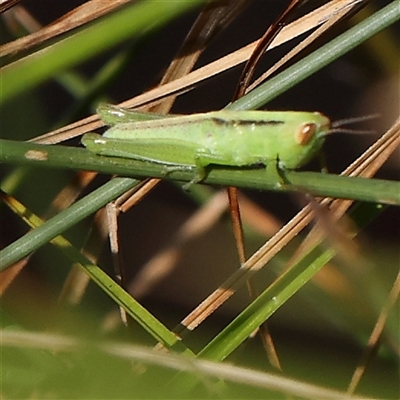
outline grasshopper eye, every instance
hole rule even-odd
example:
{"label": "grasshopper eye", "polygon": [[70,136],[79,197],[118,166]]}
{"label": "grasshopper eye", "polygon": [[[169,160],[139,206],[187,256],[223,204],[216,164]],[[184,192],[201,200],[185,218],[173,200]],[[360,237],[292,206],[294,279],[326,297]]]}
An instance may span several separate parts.
{"label": "grasshopper eye", "polygon": [[307,145],[313,137],[317,131],[317,127],[315,123],[306,123],[301,126],[299,130],[295,133],[295,141],[300,145]]}

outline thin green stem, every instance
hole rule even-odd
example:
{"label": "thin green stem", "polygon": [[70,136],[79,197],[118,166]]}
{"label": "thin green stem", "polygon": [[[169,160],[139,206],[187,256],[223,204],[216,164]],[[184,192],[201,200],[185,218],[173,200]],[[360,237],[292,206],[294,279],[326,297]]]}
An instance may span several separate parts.
{"label": "thin green stem", "polygon": [[4,249],[0,251],[0,272],[12,264],[26,256],[41,246],[47,243],[66,230],[80,221],[87,216],[92,214],[118,196],[122,194],[136,185],[138,181],[128,178],[117,178],[112,180],[75,203],[55,216],[39,227],[29,232],[19,239],[15,241]]}
{"label": "thin green stem", "polygon": [[[291,171],[284,171],[285,182],[290,184],[283,184],[282,176],[278,172],[275,165],[271,165],[267,169],[261,168],[212,168],[203,183],[262,190],[281,191],[296,191],[300,189],[316,196],[333,197],[388,204],[400,205],[400,182],[350,177],[319,173]],[[0,140],[0,146],[3,150],[0,154],[0,162],[19,165],[28,164],[32,166],[80,170],[91,170],[111,174],[140,178],[152,177],[159,178],[166,178],[164,165],[142,161],[131,160],[115,157],[98,156],[84,149],[54,145],[50,146],[23,142]],[[168,179],[189,182],[193,177],[196,170],[191,171],[174,171],[168,174]]]}
{"label": "thin green stem", "polygon": [[177,16],[205,2],[205,0],[177,1],[169,1],[147,0],[148,1],[137,2],[116,12],[104,19],[97,21],[92,25],[48,47],[44,50],[27,56],[2,68],[2,79],[1,102],[4,102],[54,76],[61,71],[81,63],[125,40],[145,35],[161,27]]}
{"label": "thin green stem", "polygon": [[295,64],[250,92],[245,96],[226,107],[227,109],[242,110],[256,109],[260,107],[305,79],[373,36],[400,19],[400,1],[396,0],[385,7],[368,18],[359,23],[325,45],[321,47]]}

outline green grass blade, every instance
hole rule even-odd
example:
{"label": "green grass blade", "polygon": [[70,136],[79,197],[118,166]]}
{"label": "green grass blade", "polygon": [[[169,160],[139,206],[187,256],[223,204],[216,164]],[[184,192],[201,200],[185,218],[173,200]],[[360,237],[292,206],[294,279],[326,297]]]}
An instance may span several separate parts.
{"label": "green grass blade", "polygon": [[[316,196],[334,197],[396,205],[400,205],[400,182],[352,177],[310,172],[286,171],[284,176],[291,185],[282,185],[282,179],[277,173],[276,168],[271,167],[266,169],[220,168],[212,168],[204,183],[262,190],[285,191],[293,191],[304,190]],[[158,164],[114,157],[98,156],[84,149],[55,145],[39,145],[31,143],[0,140],[1,151],[0,156],[0,162],[18,165],[25,165],[80,170],[92,170],[104,173],[135,177],[165,177],[165,171],[163,166]],[[168,179],[189,182],[193,177],[194,171],[174,171],[168,175]]]}
{"label": "green grass blade", "polygon": [[[264,322],[284,304],[291,297],[300,289],[328,262],[335,256],[335,251],[331,248],[322,252],[318,245],[284,273],[261,294],[240,314],[223,330],[216,336],[212,340],[198,355],[214,361],[221,361],[227,357]],[[379,205],[369,204],[364,207],[356,208],[354,217],[357,221],[361,221],[365,225],[382,212],[383,208]],[[369,221],[365,220],[365,207],[368,208]]]}
{"label": "green grass blade", "polygon": [[130,38],[145,35],[161,27],[175,17],[205,2],[204,0],[178,1],[169,1],[147,0],[132,5],[116,12],[86,28],[42,50],[21,59],[2,68],[2,86],[0,102],[4,102],[20,93],[29,89],[52,77],[65,69],[81,63],[121,42]]}
{"label": "green grass blade", "polygon": [[4,270],[8,266],[21,259],[29,254],[41,246],[47,243],[55,237],[83,219],[92,214],[115,198],[136,185],[137,181],[127,178],[116,178],[78,201],[68,208],[49,220],[38,228],[29,232],[22,237],[11,244],[0,252],[0,270]]}
{"label": "green grass blade", "polygon": [[[120,306],[137,322],[156,340],[168,348],[191,355],[193,354],[177,337],[141,305],[127,292],[113,280],[102,270],[88,259],[75,248],[68,240],[61,236],[57,236],[48,240],[48,232],[60,225],[66,223],[66,219],[56,217],[46,223],[20,203],[12,198],[7,198],[7,202],[12,210],[20,216],[33,230],[18,241],[14,242],[11,246],[18,244],[17,249],[19,258],[30,246],[35,243],[35,238],[45,239],[49,241],[65,254],[74,264],[79,267],[109,296]],[[125,191],[127,186],[132,186],[133,180],[118,178],[121,188]],[[1,267],[5,266],[7,261],[7,254],[4,254],[4,258],[0,257],[0,263]],[[66,213],[71,215],[70,211],[75,207],[71,206]],[[84,203],[88,203],[87,197]],[[11,250],[10,255],[13,254]]]}
{"label": "green grass blade", "polygon": [[329,42],[278,75],[270,79],[265,83],[261,85],[227,107],[228,109],[241,110],[255,109],[260,107],[327,65],[384,29],[393,24],[400,19],[400,1],[396,0],[371,16]]}

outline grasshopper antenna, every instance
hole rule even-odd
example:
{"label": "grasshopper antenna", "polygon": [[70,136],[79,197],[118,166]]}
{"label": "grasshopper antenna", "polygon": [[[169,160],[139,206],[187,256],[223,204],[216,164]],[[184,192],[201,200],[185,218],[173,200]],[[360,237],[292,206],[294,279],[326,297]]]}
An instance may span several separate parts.
{"label": "grasshopper antenna", "polygon": [[377,133],[373,130],[353,129],[347,128],[343,128],[347,125],[367,121],[381,117],[380,114],[372,114],[368,115],[357,117],[348,118],[335,121],[331,125],[331,129],[325,134],[328,135],[334,133],[338,133],[359,134],[370,134]]}

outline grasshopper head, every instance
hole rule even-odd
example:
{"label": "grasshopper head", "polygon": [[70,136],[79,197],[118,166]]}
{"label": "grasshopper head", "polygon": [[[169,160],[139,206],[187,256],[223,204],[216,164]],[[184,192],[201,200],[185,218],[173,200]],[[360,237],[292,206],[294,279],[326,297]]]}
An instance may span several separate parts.
{"label": "grasshopper head", "polygon": [[328,134],[331,124],[330,120],[322,114],[316,112],[314,113],[298,113],[298,118],[293,119],[288,140],[288,146],[282,149],[282,150],[279,154],[279,160],[282,166],[289,169],[295,169],[300,167],[316,156],[323,144],[326,136]]}

